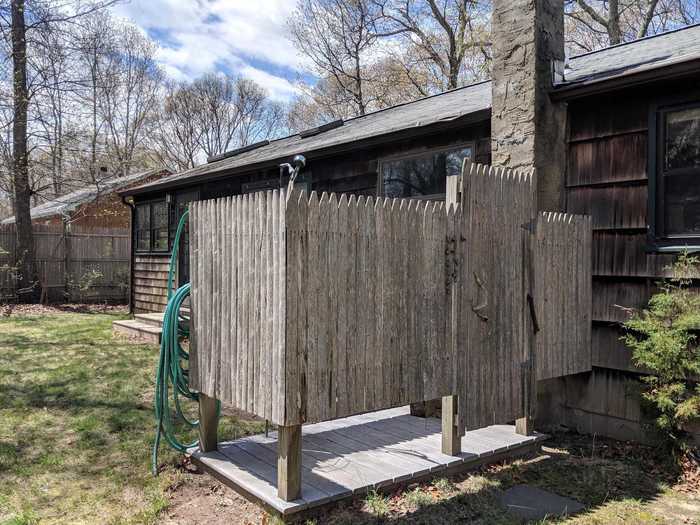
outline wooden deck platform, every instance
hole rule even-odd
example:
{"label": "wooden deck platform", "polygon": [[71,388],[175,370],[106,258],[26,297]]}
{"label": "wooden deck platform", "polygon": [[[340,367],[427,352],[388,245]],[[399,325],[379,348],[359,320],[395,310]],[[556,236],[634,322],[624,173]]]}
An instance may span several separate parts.
{"label": "wooden deck platform", "polygon": [[286,517],[373,489],[380,489],[441,473],[452,473],[528,452],[544,439],[545,435],[525,436],[515,434],[515,426],[497,425],[469,432],[462,439],[462,453],[459,458],[441,454],[440,420],[430,418],[419,418],[410,415],[408,406],[304,426],[302,430],[302,498],[288,503],[277,497],[277,436],[273,431],[268,437],[258,435],[220,443],[216,452],[202,453],[197,450],[192,452],[193,461],[221,481],[246,497],[258,502],[268,509]]}

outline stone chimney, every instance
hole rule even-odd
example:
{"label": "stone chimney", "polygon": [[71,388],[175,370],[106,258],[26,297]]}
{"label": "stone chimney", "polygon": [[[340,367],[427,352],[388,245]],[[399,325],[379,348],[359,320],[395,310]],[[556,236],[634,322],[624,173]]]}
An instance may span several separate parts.
{"label": "stone chimney", "polygon": [[553,103],[548,95],[552,85],[554,64],[564,62],[564,0],[494,0],[492,22],[492,113],[491,128],[492,164],[498,166],[535,168],[537,173],[538,205],[540,210],[563,210],[563,190],[566,162],[565,155],[566,107],[560,103]]}

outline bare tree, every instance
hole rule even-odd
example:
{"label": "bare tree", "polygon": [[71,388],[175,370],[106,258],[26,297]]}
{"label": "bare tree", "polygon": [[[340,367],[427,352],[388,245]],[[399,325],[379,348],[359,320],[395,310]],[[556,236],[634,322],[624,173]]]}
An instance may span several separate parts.
{"label": "bare tree", "polygon": [[158,121],[156,139],[153,148],[154,154],[160,162],[177,170],[183,170],[195,167],[198,163],[201,149],[200,145],[202,132],[201,128],[197,125],[200,107],[199,101],[187,83],[170,83],[165,90],[161,117]]}
{"label": "bare tree", "polygon": [[279,104],[270,102],[267,93],[260,85],[249,79],[239,79],[236,83],[235,109],[238,116],[237,145],[243,146],[276,136],[280,132],[285,120],[283,113],[283,107]]}
{"label": "bare tree", "polygon": [[13,106],[12,145],[12,183],[14,195],[13,209],[16,221],[19,286],[27,292],[27,296],[36,296],[36,272],[34,258],[34,245],[30,209],[32,194],[29,176],[29,147],[28,134],[29,104],[34,93],[30,89],[27,62],[29,46],[41,45],[41,40],[33,36],[39,31],[48,31],[54,26],[61,23],[70,23],[89,13],[111,4],[114,0],[67,0],[58,5],[47,0],[3,0],[0,4],[0,27],[6,36],[9,32],[10,52],[13,67],[12,76]]}
{"label": "bare tree", "polygon": [[164,76],[154,58],[155,46],[138,29],[129,25],[122,25],[115,33],[117,38],[116,45],[104,75],[104,80],[98,95],[100,111],[108,128],[108,138],[112,153],[115,157],[119,173],[127,176],[132,168],[136,150],[145,144],[149,127],[153,122],[158,104],[159,89]]}
{"label": "bare tree", "polygon": [[113,63],[119,56],[114,22],[107,12],[98,12],[88,17],[81,23],[74,40],[75,44],[79,75],[76,81],[76,94],[80,103],[82,113],[86,114],[89,127],[87,131],[88,141],[87,160],[90,177],[94,181],[98,179],[98,160],[103,152],[99,149],[100,138],[104,136],[106,124],[101,105],[102,94],[106,91],[110,93],[115,90],[109,87],[109,83],[115,80]]}
{"label": "bare tree", "polygon": [[[248,102],[239,100],[240,91],[237,82],[231,77],[211,73],[195,80],[191,86],[192,94],[201,102],[197,115],[197,121],[200,131],[200,145],[207,156],[214,156],[224,152],[231,148],[236,141],[236,136],[244,116],[238,110],[247,104],[254,105],[259,101],[253,100]],[[253,98],[264,97],[260,93],[252,92]]]}
{"label": "bare tree", "polygon": [[698,20],[699,3],[694,0],[566,0],[567,30],[567,41],[574,49],[588,51],[644,37],[653,34],[693,23]]}
{"label": "bare tree", "polygon": [[13,170],[14,210],[16,222],[17,240],[16,252],[18,260],[16,262],[21,287],[32,289],[37,278],[35,264],[33,232],[30,213],[30,204],[31,194],[29,182],[27,136],[27,128],[29,93],[27,82],[27,57],[25,0],[11,0],[11,27],[13,78],[13,99],[14,103],[13,120]]}
{"label": "bare tree", "polygon": [[159,161],[177,169],[187,169],[195,166],[209,157],[215,156],[236,147],[243,146],[278,135],[285,125],[284,108],[279,104],[270,102],[264,89],[250,79],[234,79],[224,75],[208,74],[190,83],[170,83],[166,88],[155,142],[153,146],[154,154]]}
{"label": "bare tree", "polygon": [[[34,119],[36,124],[34,134],[41,134],[40,140],[47,148],[48,165],[45,166],[53,195],[63,194],[64,172],[65,113],[71,88],[67,83],[69,63],[68,56],[62,33],[49,27],[37,28],[35,39],[40,42],[28,59],[32,61],[32,68],[35,72],[32,100]],[[35,179],[31,189],[35,197],[40,190]]]}
{"label": "bare tree", "polygon": [[[489,22],[490,2],[485,0],[425,0],[372,0],[379,11],[380,16],[377,36],[386,37],[402,36],[403,60],[406,74],[412,79],[428,70],[439,90],[452,89],[468,81],[487,76],[490,44]],[[465,65],[470,64],[469,55],[474,55],[480,58],[478,68],[465,75]],[[416,88],[425,81],[416,81]]]}
{"label": "bare tree", "polygon": [[310,60],[315,73],[335,88],[335,94],[343,98],[342,103],[352,105],[355,114],[363,115],[372,104],[366,84],[373,81],[368,75],[367,63],[369,51],[376,41],[374,26],[376,15],[371,0],[300,0],[290,23],[292,40],[299,51]]}
{"label": "bare tree", "polygon": [[345,118],[457,87],[466,83],[488,76],[490,2],[486,0],[329,0],[300,0],[290,25],[293,40],[300,53],[310,60],[319,81],[313,85],[301,84],[302,96],[291,105],[289,117],[290,128],[298,129],[336,118]]}

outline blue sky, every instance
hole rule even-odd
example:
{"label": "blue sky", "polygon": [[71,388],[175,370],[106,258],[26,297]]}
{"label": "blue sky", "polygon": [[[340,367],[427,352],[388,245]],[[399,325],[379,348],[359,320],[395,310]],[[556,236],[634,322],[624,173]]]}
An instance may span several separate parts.
{"label": "blue sky", "polygon": [[170,77],[180,80],[191,79],[207,72],[218,71],[251,78],[267,89],[273,99],[283,101],[291,99],[297,91],[294,82],[301,78],[308,81],[313,79],[304,71],[302,62],[287,36],[286,22],[295,5],[294,0],[131,0],[112,7],[115,15],[127,18],[145,31],[158,45],[157,59]]}

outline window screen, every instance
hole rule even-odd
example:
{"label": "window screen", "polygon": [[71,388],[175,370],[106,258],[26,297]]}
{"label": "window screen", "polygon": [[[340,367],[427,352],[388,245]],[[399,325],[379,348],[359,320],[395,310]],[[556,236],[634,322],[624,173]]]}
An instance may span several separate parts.
{"label": "window screen", "polygon": [[436,198],[444,196],[446,189],[446,177],[460,174],[464,158],[472,158],[472,146],[461,146],[460,147],[447,150],[422,153],[392,160],[383,161],[381,165],[382,189],[383,195],[388,197],[403,198],[411,197],[416,198]]}
{"label": "window screen", "polygon": [[136,246],[137,251],[150,251],[150,204],[141,204],[136,206],[136,222],[135,226]]}
{"label": "window screen", "polygon": [[136,251],[148,252],[151,251],[167,251],[169,246],[168,239],[168,206],[166,201],[156,201],[136,205],[135,228],[135,233]]}
{"label": "window screen", "polygon": [[167,251],[168,247],[168,214],[167,203],[163,201],[151,203],[151,229],[152,251]]}
{"label": "window screen", "polygon": [[700,236],[700,103],[673,110],[666,110],[663,114],[663,125],[661,145],[661,158],[659,164],[657,205],[661,210],[662,234],[668,237]]}

